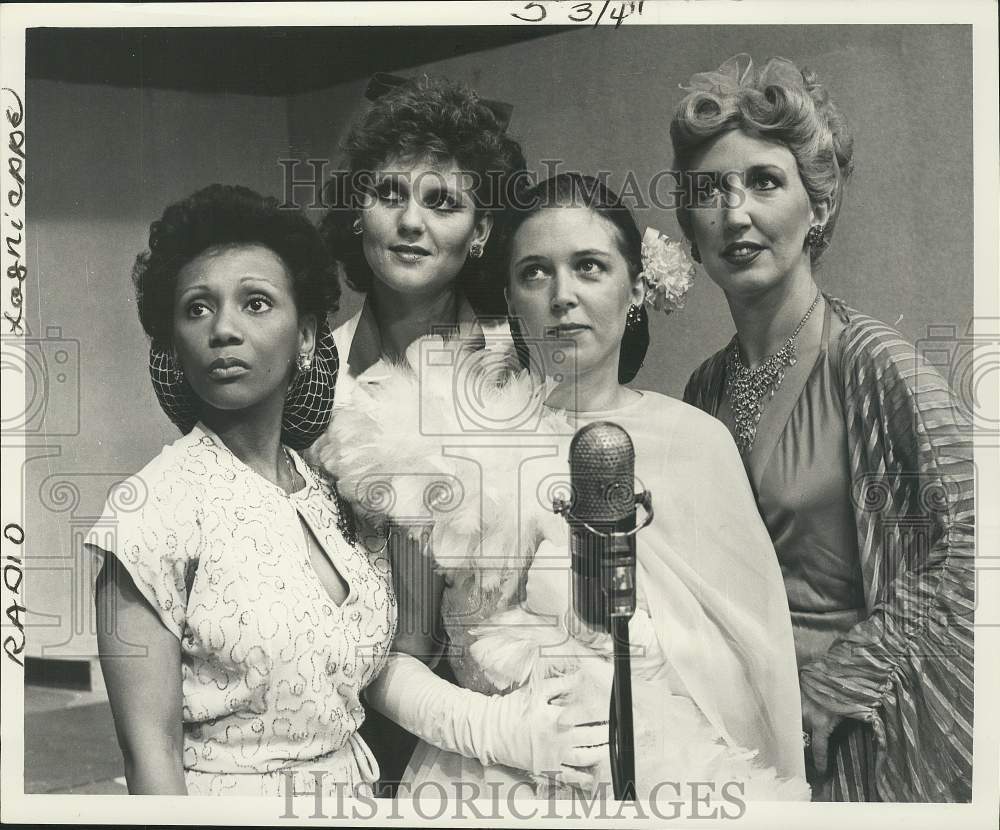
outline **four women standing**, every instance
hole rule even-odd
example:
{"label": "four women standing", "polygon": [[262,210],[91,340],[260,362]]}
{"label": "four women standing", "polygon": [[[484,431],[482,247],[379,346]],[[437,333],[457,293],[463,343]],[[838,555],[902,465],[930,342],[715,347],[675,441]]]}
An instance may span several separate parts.
{"label": "four women standing", "polygon": [[[814,799],[969,800],[971,787],[972,547],[971,452],[959,438],[949,391],[937,375],[916,362],[894,331],[819,293],[811,270],[831,237],[851,167],[851,142],[843,121],[814,77],[777,58],[758,70],[739,57],[693,79],[671,129],[679,170],[707,174],[714,186],[678,214],[696,258],[726,293],[738,335],[693,375],[684,398],[722,420],[736,439],[750,485],[727,472],[729,439],[676,401],[628,389],[648,343],[638,228],[613,196],[586,179],[554,180],[533,193],[550,204],[505,214],[525,158],[506,131],[505,111],[455,85],[426,80],[399,85],[380,98],[346,143],[358,211],[331,210],[322,229],[350,284],[368,294],[361,312],[330,337],[320,290],[258,210],[230,211],[226,201],[260,199],[237,189],[208,189],[164,216],[137,268],[141,314],[153,342],[154,384],[170,417],[187,434],[138,476],[154,496],[137,524],[122,523],[115,545],[92,542],[125,569],[105,567],[98,590],[118,597],[127,629],[154,648],[155,661],[116,665],[111,637],[100,648],[133,792],[264,792],[305,761],[328,764],[335,780],[371,785],[378,769],[356,731],[363,717],[357,695],[366,684],[376,706],[428,742],[410,769],[414,778],[464,778],[500,766],[508,783],[541,770],[539,753],[561,770],[558,784],[591,787],[599,780],[607,728],[564,680],[548,675],[503,696],[503,672],[475,645],[512,609],[531,606],[531,563],[541,550],[566,544],[538,525],[530,545],[518,538],[520,564],[484,593],[474,567],[419,575],[422,620],[438,620],[461,647],[452,661],[460,687],[422,665],[435,651],[414,631],[397,638],[388,669],[381,671],[395,629],[395,602],[383,549],[356,543],[333,483],[277,442],[283,422],[293,447],[312,444],[330,421],[330,394],[311,397],[300,414],[284,400],[300,375],[326,359],[328,384],[336,377],[337,350],[360,385],[340,383],[333,425],[310,457],[350,483],[343,450],[354,396],[364,395],[365,418],[419,336],[444,330],[477,349],[496,337],[524,361],[526,344],[553,336],[573,341],[578,374],[546,388],[547,418],[569,409],[577,424],[601,417],[628,423],[646,462],[682,466],[684,446],[715,447],[719,469],[692,469],[675,496],[693,500],[640,560],[651,667],[649,677],[680,702],[699,739],[752,750],[783,779],[800,774],[797,739],[800,701]],[[735,539],[761,538],[738,553],[696,521],[710,501],[697,484],[728,482]],[[154,689],[158,717],[142,724],[131,688]],[[715,688],[689,647],[693,641],[732,681]],[[505,232],[502,248],[489,242],[499,219]],[[235,229],[214,233],[219,209]],[[170,321],[154,324],[155,308],[172,308]],[[476,319],[509,313],[511,327]],[[580,186],[599,201],[582,203],[573,195]],[[312,252],[310,233],[286,219]],[[685,620],[671,620],[677,603],[689,606]],[[399,579],[414,563],[392,563]],[[678,749],[654,736],[659,753]],[[227,514],[224,493],[240,502]]]}

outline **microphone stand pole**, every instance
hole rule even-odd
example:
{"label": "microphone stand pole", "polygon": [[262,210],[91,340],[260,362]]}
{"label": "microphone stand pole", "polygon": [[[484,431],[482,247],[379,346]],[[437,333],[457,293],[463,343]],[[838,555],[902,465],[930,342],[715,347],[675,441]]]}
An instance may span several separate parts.
{"label": "microphone stand pole", "polygon": [[[645,508],[646,518],[642,525],[636,528],[634,513],[607,530],[596,528],[572,514],[569,503],[559,499],[554,499],[553,510],[570,521],[574,580],[574,604],[578,590],[583,598],[581,619],[592,629],[611,633],[613,645],[613,679],[609,718],[609,748],[614,798],[619,801],[636,801],[634,737],[631,678],[631,657],[629,643],[629,621],[635,612],[636,600],[635,570],[636,566],[635,534],[653,521],[652,496],[647,490],[635,495],[635,503]],[[607,548],[603,555],[594,556],[594,546],[599,538]]]}
{"label": "microphone stand pole", "polygon": [[636,801],[634,736],[631,679],[631,657],[629,643],[629,622],[636,609],[636,533],[650,524],[653,518],[652,497],[648,490],[635,495],[635,503],[642,506],[647,514],[642,526],[636,527],[634,514],[609,535],[608,555],[602,563],[601,586],[604,599],[605,620],[613,640],[613,680],[609,719],[609,747],[614,797],[619,801]]}
{"label": "microphone stand pole", "polygon": [[614,798],[619,801],[635,801],[635,761],[629,639],[629,621],[627,617],[611,617],[611,634],[614,646],[614,668],[612,694],[609,718],[609,742]]}

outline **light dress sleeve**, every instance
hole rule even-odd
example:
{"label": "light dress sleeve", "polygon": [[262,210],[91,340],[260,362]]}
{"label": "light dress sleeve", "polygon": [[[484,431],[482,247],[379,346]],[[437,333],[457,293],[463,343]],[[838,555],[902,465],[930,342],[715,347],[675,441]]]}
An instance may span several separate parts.
{"label": "light dress sleeve", "polygon": [[112,486],[102,515],[84,538],[85,548],[97,558],[97,573],[109,553],[128,572],[136,586],[169,631],[181,640],[187,618],[187,599],[194,576],[202,534],[202,518],[195,487],[185,477],[173,475],[157,459],[137,474]]}

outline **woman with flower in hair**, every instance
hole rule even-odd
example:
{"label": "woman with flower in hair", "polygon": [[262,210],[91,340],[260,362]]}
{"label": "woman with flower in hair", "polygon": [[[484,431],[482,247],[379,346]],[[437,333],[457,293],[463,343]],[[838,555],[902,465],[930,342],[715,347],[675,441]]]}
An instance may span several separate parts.
{"label": "woman with flower in hair", "polygon": [[292,790],[338,793],[345,787],[371,791],[379,769],[357,731],[365,716],[359,693],[383,667],[395,627],[395,604],[386,560],[359,546],[332,479],[306,465],[298,454],[326,428],[331,414],[339,360],[325,316],[336,309],[338,294],[331,262],[317,231],[306,218],[244,187],[212,185],[173,205],[150,228],[149,250],[137,258],[133,273],[141,322],[150,339],[150,372],[159,402],[182,435],[122,486],[135,497],[111,495],[104,514],[85,541],[102,561],[97,583],[98,645],[130,794],[282,795]]}
{"label": "woman with flower in hair", "polygon": [[734,435],[781,565],[791,613],[801,682],[803,724],[810,780],[816,800],[967,801],[971,798],[972,706],[973,515],[971,445],[957,427],[962,418],[946,383],[896,331],[818,290],[814,268],[830,243],[853,164],[852,139],[844,119],[815,75],[777,57],[756,68],[747,55],[737,55],[715,71],[694,75],[670,125],[677,168],[710,183],[678,215],[696,258],[725,293],[737,334],[693,373],[684,399],[720,419]]}
{"label": "woman with flower in hair", "polygon": [[[675,399],[628,387],[641,366],[648,343],[645,304],[668,311],[679,307],[694,266],[679,246],[648,230],[645,245],[629,209],[597,179],[562,173],[524,193],[526,209],[508,213],[501,247],[514,346],[509,353],[467,351],[422,373],[419,386],[408,372],[394,371],[380,387],[355,396],[333,421],[327,462],[360,513],[377,522],[428,511],[437,591],[426,594],[448,635],[448,658],[460,688],[442,680],[416,659],[396,654],[368,692],[369,701],[423,739],[408,768],[409,792],[428,784],[451,797],[570,797],[573,786],[609,797],[608,712],[612,676],[609,638],[582,625],[573,614],[569,540],[565,521],[552,513],[552,493],[566,493],[568,444],[579,426],[609,419],[628,430],[636,449],[636,479],[651,492],[656,517],[637,537],[639,608],[630,624],[636,727],[636,793],[648,799],[699,782],[717,785],[710,797],[719,798],[726,781],[745,799],[808,799],[799,738],[799,696],[787,606],[776,560],[729,434],[716,421]],[[490,418],[490,433],[463,434],[463,418],[477,407]],[[393,485],[390,503],[355,497],[373,480]]]}

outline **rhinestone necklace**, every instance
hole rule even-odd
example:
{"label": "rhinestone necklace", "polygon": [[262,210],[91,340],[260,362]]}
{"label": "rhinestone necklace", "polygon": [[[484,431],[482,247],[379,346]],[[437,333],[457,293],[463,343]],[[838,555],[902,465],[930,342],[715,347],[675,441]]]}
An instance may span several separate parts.
{"label": "rhinestone necklace", "polygon": [[738,336],[734,336],[727,350],[725,390],[734,415],[737,447],[744,456],[749,455],[755,441],[757,426],[767,401],[774,397],[783,380],[786,367],[795,365],[797,361],[796,348],[797,337],[819,302],[822,293],[818,294],[792,333],[781,347],[752,370],[745,365],[740,357]]}

